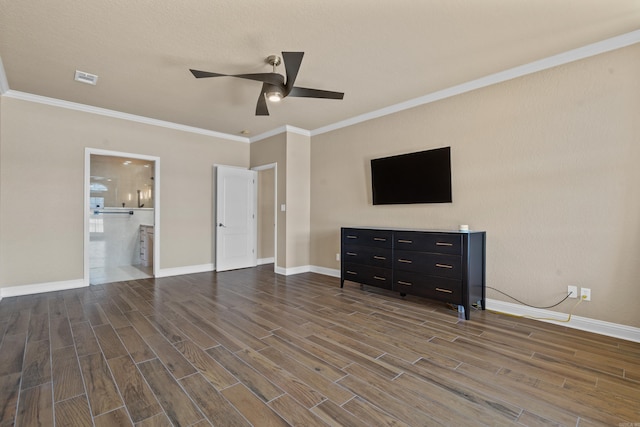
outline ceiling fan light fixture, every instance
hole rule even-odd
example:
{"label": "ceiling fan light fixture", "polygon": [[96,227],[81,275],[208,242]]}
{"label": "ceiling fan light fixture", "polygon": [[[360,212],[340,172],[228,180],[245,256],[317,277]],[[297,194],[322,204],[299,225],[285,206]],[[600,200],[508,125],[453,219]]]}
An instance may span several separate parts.
{"label": "ceiling fan light fixture", "polygon": [[283,97],[283,93],[279,90],[273,90],[266,93],[267,99],[272,102],[279,102],[281,101]]}

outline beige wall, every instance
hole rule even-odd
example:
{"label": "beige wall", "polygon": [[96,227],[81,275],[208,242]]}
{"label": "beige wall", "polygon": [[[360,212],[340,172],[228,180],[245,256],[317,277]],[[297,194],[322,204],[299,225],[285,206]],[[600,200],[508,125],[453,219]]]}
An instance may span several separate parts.
{"label": "beige wall", "polygon": [[310,238],[310,137],[290,132],[287,135],[287,189],[287,253],[286,268],[306,266],[310,264],[309,252]]}
{"label": "beige wall", "polygon": [[258,245],[258,259],[266,259],[275,257],[275,167],[258,171]]}
{"label": "beige wall", "polygon": [[[640,240],[640,191],[640,119],[640,45],[629,47],[325,134],[313,137],[311,149],[311,265],[338,269],[335,255],[339,250],[339,227],[357,225],[452,229],[467,223],[474,229],[487,230],[487,284],[534,305],[548,305],[563,298],[569,285],[592,288],[592,301],[577,306],[575,315],[640,327],[637,304],[640,299]],[[453,204],[391,206],[371,206],[370,162],[372,158],[451,145],[452,151]],[[568,312],[576,300],[569,300],[553,310]],[[489,289],[488,298],[514,302]]]}
{"label": "beige wall", "polygon": [[[161,269],[213,263],[213,163],[253,167],[277,162],[278,205],[287,204],[287,212],[277,212],[278,235],[277,266],[288,268],[309,265],[338,269],[335,255],[339,250],[339,227],[349,225],[360,225],[451,229],[462,223],[488,231],[487,284],[536,305],[548,305],[562,298],[568,284],[591,288],[593,301],[577,306],[576,315],[640,327],[635,301],[640,300],[639,273],[640,194],[635,187],[640,178],[640,125],[636,117],[640,107],[640,46],[636,45],[311,138],[288,132],[251,145],[2,97],[0,106],[0,287],[80,279],[83,275],[83,188],[85,147],[161,157]],[[454,203],[445,205],[371,206],[369,162],[372,158],[451,145]],[[568,312],[574,301],[566,301],[557,310]],[[490,290],[489,298],[511,301]]]}
{"label": "beige wall", "polygon": [[[305,267],[309,266],[310,208],[310,137],[290,132],[286,132],[251,144],[251,168],[277,163],[277,254],[276,267],[287,269],[299,267]],[[285,205],[286,211],[281,211],[281,205]]]}
{"label": "beige wall", "polygon": [[277,164],[277,220],[277,240],[276,267],[284,268],[286,264],[286,238],[287,240],[286,228],[287,212],[282,212],[279,208],[281,204],[286,204],[286,183],[287,157],[286,153],[287,145],[286,134],[283,133],[251,144],[250,157],[250,167],[255,167],[262,166],[274,163]]}
{"label": "beige wall", "polygon": [[160,268],[187,267],[213,263],[212,217],[213,207],[213,164],[223,164],[248,167],[249,144],[222,140],[217,138],[2,97],[0,164],[0,236],[0,287],[83,279],[83,207],[85,147],[133,153],[160,157],[160,214],[161,246]]}

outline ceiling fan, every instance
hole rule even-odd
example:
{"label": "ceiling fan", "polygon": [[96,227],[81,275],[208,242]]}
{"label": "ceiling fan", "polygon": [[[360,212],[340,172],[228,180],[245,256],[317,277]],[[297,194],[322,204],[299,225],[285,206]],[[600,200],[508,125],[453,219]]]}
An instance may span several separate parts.
{"label": "ceiling fan", "polygon": [[[282,58],[276,55],[272,55],[266,58],[266,62],[273,66],[273,72],[267,73],[240,74],[232,75],[222,74],[190,69],[191,73],[197,78],[218,77],[227,76],[252,80],[259,81],[263,83],[261,91],[257,101],[256,110],[256,116],[268,116],[269,113],[266,101],[277,102],[288,96],[311,98],[336,99],[343,99],[345,93],[299,87],[293,86],[300,67],[304,52],[282,52]],[[276,72],[276,67],[282,63],[284,61],[286,76],[286,83],[285,76]]]}

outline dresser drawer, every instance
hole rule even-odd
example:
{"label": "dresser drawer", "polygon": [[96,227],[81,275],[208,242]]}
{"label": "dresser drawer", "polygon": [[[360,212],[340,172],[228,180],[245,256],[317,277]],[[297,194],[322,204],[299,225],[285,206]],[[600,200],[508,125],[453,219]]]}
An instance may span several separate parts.
{"label": "dresser drawer", "polygon": [[425,252],[403,251],[398,250],[394,252],[394,258],[393,269],[400,270],[418,272],[426,275],[444,277],[456,279],[461,279],[462,275],[461,256],[438,254]]}
{"label": "dresser drawer", "polygon": [[348,263],[354,263],[387,268],[391,268],[392,262],[392,254],[391,249],[371,247],[349,246],[343,250],[342,257],[343,260]]}
{"label": "dresser drawer", "polygon": [[360,283],[387,289],[392,289],[392,269],[362,265],[361,264],[343,263],[343,276],[344,280],[348,280]]}
{"label": "dresser drawer", "polygon": [[435,299],[456,304],[461,304],[462,298],[462,281],[440,277],[428,276],[418,273],[406,271],[395,271],[395,275],[393,287],[394,291]]}
{"label": "dresser drawer", "polygon": [[447,254],[454,254],[458,255],[462,254],[462,236],[458,234],[438,233],[412,232],[407,232],[397,231],[394,236],[395,248],[399,250],[408,250]]}
{"label": "dresser drawer", "polygon": [[388,230],[361,229],[353,228],[342,228],[342,244],[344,247],[351,246],[366,246],[382,248],[391,248],[393,241],[393,232]]}

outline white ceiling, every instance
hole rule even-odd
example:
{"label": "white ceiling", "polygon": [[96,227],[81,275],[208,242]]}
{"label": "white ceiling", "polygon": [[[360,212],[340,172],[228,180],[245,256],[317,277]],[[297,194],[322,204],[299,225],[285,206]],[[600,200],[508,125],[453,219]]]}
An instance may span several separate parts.
{"label": "white ceiling", "polygon": [[[32,94],[233,135],[247,129],[252,137],[288,125],[312,131],[468,82],[640,29],[640,0],[320,0],[189,0],[127,0],[73,1],[0,0],[0,56],[10,93]],[[286,97],[280,104],[269,104],[270,117],[255,117],[255,104],[262,85],[258,82],[227,77],[195,79],[188,68],[228,74],[270,72],[264,58],[282,51],[302,51],[306,52],[295,85],[346,93],[343,101]],[[96,87],[73,81],[76,69],[100,76]]]}

